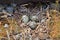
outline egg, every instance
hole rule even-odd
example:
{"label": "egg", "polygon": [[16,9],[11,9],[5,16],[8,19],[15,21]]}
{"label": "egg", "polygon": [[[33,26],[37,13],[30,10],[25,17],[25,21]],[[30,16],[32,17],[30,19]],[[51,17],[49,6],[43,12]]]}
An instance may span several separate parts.
{"label": "egg", "polygon": [[35,21],[31,21],[29,25],[29,26],[33,31],[37,26],[37,25]]}
{"label": "egg", "polygon": [[34,15],[35,16],[32,16],[29,18],[33,21],[38,21],[38,16]]}
{"label": "egg", "polygon": [[22,18],[22,22],[27,23],[29,21],[29,17],[27,15],[23,15]]}

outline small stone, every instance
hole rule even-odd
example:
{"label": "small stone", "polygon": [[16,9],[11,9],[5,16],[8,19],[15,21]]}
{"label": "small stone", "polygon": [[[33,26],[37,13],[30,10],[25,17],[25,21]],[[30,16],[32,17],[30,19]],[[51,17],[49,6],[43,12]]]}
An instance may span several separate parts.
{"label": "small stone", "polygon": [[40,28],[40,32],[44,31],[43,30],[43,28]]}
{"label": "small stone", "polygon": [[5,24],[4,27],[7,28],[10,26],[7,24]]}
{"label": "small stone", "polygon": [[10,6],[6,8],[7,12],[9,13],[13,13],[13,7],[10,7]]}
{"label": "small stone", "polygon": [[8,13],[7,15],[12,16],[10,15],[13,15]]}
{"label": "small stone", "polygon": [[21,36],[18,34],[17,33],[16,38],[19,38]]}
{"label": "small stone", "polygon": [[42,19],[41,22],[41,23],[45,22],[46,19]]}

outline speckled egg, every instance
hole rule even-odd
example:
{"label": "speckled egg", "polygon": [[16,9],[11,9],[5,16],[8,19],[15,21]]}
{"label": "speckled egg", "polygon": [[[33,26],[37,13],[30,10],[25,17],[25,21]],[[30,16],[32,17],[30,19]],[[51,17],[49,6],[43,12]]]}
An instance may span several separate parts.
{"label": "speckled egg", "polygon": [[29,17],[27,15],[23,15],[22,18],[22,22],[27,23],[29,21]]}
{"label": "speckled egg", "polygon": [[33,21],[38,21],[38,16],[34,15],[35,16],[32,16],[29,18]]}
{"label": "speckled egg", "polygon": [[29,25],[29,26],[33,31],[37,26],[37,25],[35,21],[31,21]]}

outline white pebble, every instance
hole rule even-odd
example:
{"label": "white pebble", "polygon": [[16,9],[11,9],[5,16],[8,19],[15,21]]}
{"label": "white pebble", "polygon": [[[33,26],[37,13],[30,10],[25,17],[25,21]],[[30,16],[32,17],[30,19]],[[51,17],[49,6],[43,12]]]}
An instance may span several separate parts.
{"label": "white pebble", "polygon": [[4,27],[7,28],[10,26],[7,24],[5,24]]}

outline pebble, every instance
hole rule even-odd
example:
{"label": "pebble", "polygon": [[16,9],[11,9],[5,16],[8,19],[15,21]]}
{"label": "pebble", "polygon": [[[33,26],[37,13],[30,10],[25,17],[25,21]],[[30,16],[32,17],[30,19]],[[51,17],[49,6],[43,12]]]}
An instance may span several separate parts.
{"label": "pebble", "polygon": [[45,19],[43,19],[42,18],[41,23],[45,22]]}
{"label": "pebble", "polygon": [[40,32],[44,31],[43,30],[43,28],[40,28]]}
{"label": "pebble", "polygon": [[17,34],[16,37],[16,39],[19,39],[20,38],[20,34]]}
{"label": "pebble", "polygon": [[7,24],[5,24],[4,27],[7,28],[10,26]]}
{"label": "pebble", "polygon": [[11,6],[7,7],[6,8],[7,12],[9,13],[13,13],[13,7],[9,7]]}

